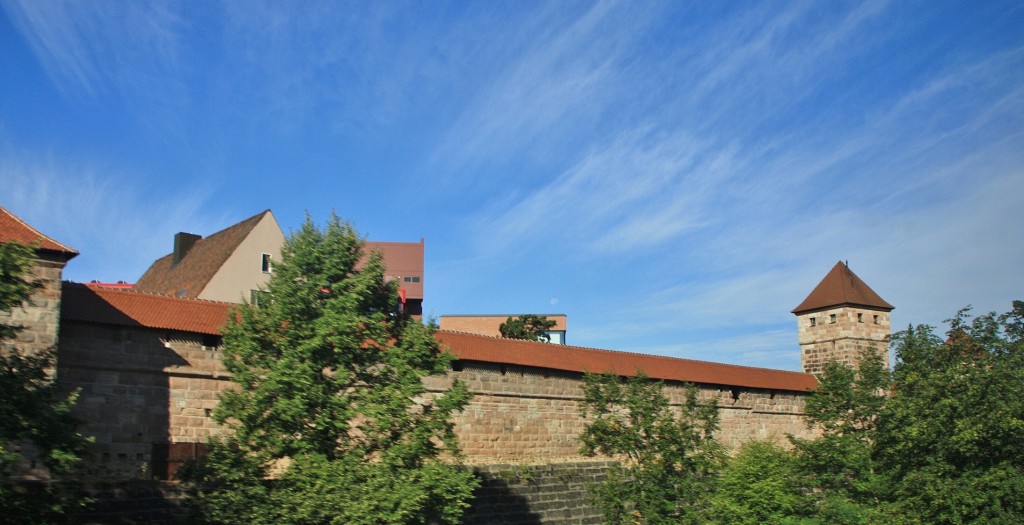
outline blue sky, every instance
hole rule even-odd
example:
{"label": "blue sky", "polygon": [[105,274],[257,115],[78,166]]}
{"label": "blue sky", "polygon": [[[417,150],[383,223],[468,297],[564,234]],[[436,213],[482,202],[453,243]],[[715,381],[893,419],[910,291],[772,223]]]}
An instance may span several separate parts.
{"label": "blue sky", "polygon": [[570,344],[795,370],[800,368],[794,317],[789,313],[840,259],[894,306],[894,325],[939,324],[963,305],[1004,312],[1024,291],[1024,5],[1019,2],[364,2],[4,2],[0,18],[0,203],[45,232],[81,251],[64,275],[71,280],[135,281],[154,259],[169,252],[177,230],[207,235],[270,207],[287,233],[309,213],[322,222],[334,209],[372,240],[426,241],[425,311],[428,315],[533,312],[568,314]]}

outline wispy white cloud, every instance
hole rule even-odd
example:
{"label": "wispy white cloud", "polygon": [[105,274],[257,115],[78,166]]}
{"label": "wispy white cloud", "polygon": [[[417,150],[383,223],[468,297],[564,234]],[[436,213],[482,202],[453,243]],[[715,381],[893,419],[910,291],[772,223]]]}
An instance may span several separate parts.
{"label": "wispy white cloud", "polygon": [[182,83],[181,34],[186,23],[172,4],[110,1],[68,2],[44,2],[9,0],[4,2],[5,11],[28,42],[56,87],[67,96],[76,99],[112,93],[130,105],[138,104],[166,119],[172,118],[185,102],[186,90]]}
{"label": "wispy white cloud", "polygon": [[493,81],[481,87],[442,136],[430,164],[453,174],[476,170],[484,159],[489,164],[506,161],[516,155],[544,156],[565,154],[557,143],[571,141],[574,134],[586,134],[586,126],[594,123],[612,102],[623,95],[623,60],[658,11],[655,6],[613,1],[592,3],[582,14],[560,12],[552,8],[541,10],[514,28],[506,29],[505,36],[524,49],[507,63],[489,65],[500,68]]}
{"label": "wispy white cloud", "polygon": [[[0,151],[14,209],[67,243],[91,246],[73,267],[92,274],[87,257],[120,258],[117,245],[164,254],[171,233],[183,228],[210,232],[253,212],[231,207],[267,198],[246,193],[271,188],[273,207],[329,209],[340,199],[402,202],[403,219],[427,231],[430,308],[465,310],[475,304],[524,305],[556,296],[573,317],[570,341],[583,337],[616,348],[760,363],[796,350],[789,311],[840,257],[897,307],[896,320],[931,322],[969,301],[987,309],[1024,284],[1013,269],[1024,265],[1013,196],[1020,195],[1024,152],[1024,51],[1018,33],[960,39],[947,11],[880,1],[846,4],[698,4],[624,2],[448,5],[304,3],[301,8],[267,1],[227,1],[217,4],[38,3],[10,0],[5,9],[65,98],[111,108],[101,116],[123,125],[122,114],[167,127],[183,120],[182,159],[148,149],[168,134],[145,135],[138,159],[125,161],[116,135],[87,161],[63,151],[76,137]],[[200,188],[195,193],[137,179],[158,176]],[[121,166],[155,164],[142,174]],[[396,220],[371,203],[366,212]],[[280,184],[294,170],[301,183]],[[298,190],[302,183],[331,191]],[[0,124],[17,134],[16,121]]]}
{"label": "wispy white cloud", "polygon": [[5,184],[4,206],[43,232],[79,250],[80,254],[65,272],[65,278],[79,281],[98,280],[109,281],[137,279],[153,260],[171,251],[173,234],[182,230],[205,234],[212,233],[238,220],[228,208],[209,206],[215,187],[191,187],[182,192],[166,191],[137,181],[129,174],[101,162],[68,160],[51,153],[35,155],[12,151],[9,146],[0,147],[0,178]]}

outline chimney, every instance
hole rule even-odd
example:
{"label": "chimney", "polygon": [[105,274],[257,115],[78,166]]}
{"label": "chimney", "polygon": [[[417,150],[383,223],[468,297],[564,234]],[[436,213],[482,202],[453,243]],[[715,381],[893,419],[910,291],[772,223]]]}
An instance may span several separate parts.
{"label": "chimney", "polygon": [[180,262],[192,248],[198,240],[202,239],[202,236],[184,232],[180,232],[174,235],[174,249],[172,261],[172,264],[176,264]]}

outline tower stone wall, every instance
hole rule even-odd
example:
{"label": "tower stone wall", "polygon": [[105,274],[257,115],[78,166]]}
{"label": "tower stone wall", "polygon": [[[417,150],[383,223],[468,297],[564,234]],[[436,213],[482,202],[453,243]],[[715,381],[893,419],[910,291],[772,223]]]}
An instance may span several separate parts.
{"label": "tower stone wall", "polygon": [[822,372],[825,364],[834,359],[844,365],[855,366],[857,356],[865,349],[872,348],[879,353],[888,365],[888,338],[890,334],[890,313],[886,311],[850,306],[841,306],[828,309],[805,313],[798,315],[798,336],[801,353],[802,368],[805,373],[817,374]]}
{"label": "tower stone wall", "polygon": [[56,347],[59,328],[61,285],[61,277],[65,262],[46,258],[36,258],[29,278],[42,286],[35,290],[27,301],[9,311],[0,312],[0,322],[22,328],[13,340],[2,342],[6,348],[19,350],[19,352],[31,354]]}
{"label": "tower stone wall", "polygon": [[797,316],[799,341],[803,373],[820,374],[828,362],[834,360],[842,364],[855,367],[858,355],[866,349],[873,349],[881,355],[888,367],[888,341],[891,329],[890,312],[895,308],[879,296],[849,268],[849,264],[839,261],[827,274],[800,305],[791,312]]}

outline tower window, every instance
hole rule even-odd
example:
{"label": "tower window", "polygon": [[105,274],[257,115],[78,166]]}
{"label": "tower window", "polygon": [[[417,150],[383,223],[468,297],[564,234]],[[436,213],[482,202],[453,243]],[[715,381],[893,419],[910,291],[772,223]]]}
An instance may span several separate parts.
{"label": "tower window", "polygon": [[810,317],[810,327],[811,325],[813,327],[817,325],[817,321],[816,317]]}
{"label": "tower window", "polygon": [[879,315],[875,315],[873,316],[874,320],[874,324],[879,324],[880,320],[880,316]]}
{"label": "tower window", "polygon": [[261,271],[264,273],[271,273],[272,269],[271,254],[267,253],[263,253],[261,256]]}
{"label": "tower window", "polygon": [[858,313],[857,316],[857,322],[859,323],[863,323],[863,315],[862,313]]}
{"label": "tower window", "polygon": [[830,314],[830,324],[835,324],[837,321],[837,315],[835,314]]}

